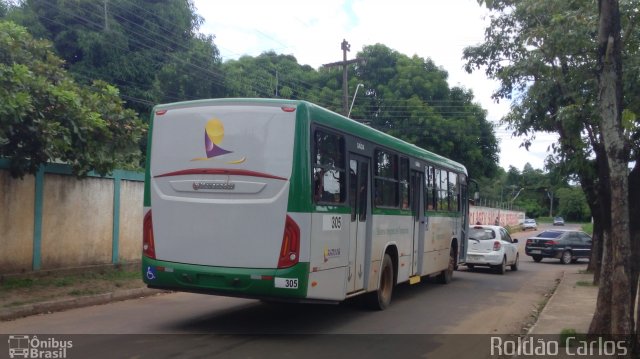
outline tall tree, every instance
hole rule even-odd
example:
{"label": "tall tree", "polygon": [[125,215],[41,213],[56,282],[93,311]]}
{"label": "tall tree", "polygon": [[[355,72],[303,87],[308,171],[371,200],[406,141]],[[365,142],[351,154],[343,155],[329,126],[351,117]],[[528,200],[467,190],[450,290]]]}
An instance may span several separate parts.
{"label": "tall tree", "polygon": [[[525,146],[534,141],[536,132],[555,132],[559,134],[559,143],[553,147],[559,160],[577,174],[594,217],[594,253],[597,261],[605,260],[595,278],[611,278],[613,267],[608,254],[612,251],[610,236],[612,232],[612,210],[609,162],[604,140],[599,99],[598,62],[599,57],[598,34],[598,11],[591,1],[581,0],[562,2],[547,0],[502,0],[482,1],[492,12],[491,25],[487,28],[485,44],[465,49],[468,71],[484,68],[487,74],[501,82],[501,88],[493,95],[497,98],[513,99],[512,111],[504,119],[515,133],[529,136]],[[634,22],[639,4],[637,0],[624,1],[625,41],[636,45],[640,34]],[[601,323],[610,324],[613,306],[627,304],[609,302],[596,310]],[[637,61],[639,46],[621,48],[623,61]],[[603,281],[599,298],[611,298],[612,283]],[[626,265],[632,283],[637,283],[637,272],[631,264]],[[636,120],[626,131],[632,137],[639,132]],[[639,171],[637,150],[632,158],[637,161],[629,181]],[[610,325],[594,331],[608,333],[613,330]],[[632,226],[630,236],[638,238]],[[625,105],[634,101],[623,97]],[[635,189],[629,187],[629,195]],[[638,258],[637,248],[633,254]],[[625,287],[636,289],[635,285]]]}
{"label": "tall tree", "polygon": [[440,68],[430,59],[424,59],[417,56],[409,57],[380,44],[365,47],[356,57],[364,60],[351,71],[354,75],[352,89],[356,83],[364,84],[363,94],[357,96],[352,117],[366,121],[374,127],[434,152],[464,163],[473,177],[490,177],[496,174],[499,150],[493,127],[486,117],[486,111],[473,103],[473,93],[463,88],[449,88],[447,81],[448,74]]}
{"label": "tall tree", "polygon": [[632,334],[635,329],[633,318],[635,293],[637,285],[628,274],[631,264],[631,250],[629,226],[628,189],[628,173],[629,151],[623,132],[622,123],[622,65],[619,4],[617,0],[599,0],[598,63],[598,99],[601,118],[601,127],[604,146],[609,166],[611,212],[612,222],[610,238],[612,251],[609,256],[612,262],[611,291],[611,304],[612,302],[610,329],[612,334]]}
{"label": "tall tree", "polygon": [[221,59],[212,37],[197,34],[203,20],[196,12],[192,0],[110,0],[106,2],[90,0],[25,0],[20,7],[12,9],[8,16],[26,27],[38,37],[46,38],[52,41],[57,52],[65,61],[65,65],[79,82],[89,83],[97,78],[116,85],[129,106],[141,113],[147,113],[154,103],[221,96],[223,92],[224,77],[220,69]]}
{"label": "tall tree", "polygon": [[36,40],[22,27],[7,21],[0,21],[0,157],[9,159],[11,175],[18,177],[36,172],[43,163],[61,161],[71,164],[76,175],[83,175],[93,169],[102,174],[107,174],[116,167],[136,167],[141,153],[136,144],[145,131],[145,126],[132,110],[125,109],[116,88],[101,81],[96,81],[90,86],[77,85],[62,67],[63,63],[52,51],[50,42],[43,40]]}

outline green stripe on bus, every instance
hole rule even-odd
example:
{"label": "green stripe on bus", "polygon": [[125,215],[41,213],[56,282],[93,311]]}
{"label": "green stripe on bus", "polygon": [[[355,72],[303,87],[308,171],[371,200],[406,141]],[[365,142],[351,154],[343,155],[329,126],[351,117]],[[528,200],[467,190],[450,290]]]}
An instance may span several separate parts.
{"label": "green stripe on bus", "polygon": [[288,201],[288,211],[293,212],[312,212],[312,207],[311,200],[312,196],[311,171],[309,164],[309,159],[310,155],[308,149],[310,146],[309,138],[310,134],[310,122],[307,107],[301,104],[297,106],[296,113],[295,135],[293,153],[293,163]]}
{"label": "green stripe on bus", "polygon": [[147,142],[146,156],[145,171],[144,179],[145,183],[144,185],[143,206],[146,207],[151,207],[150,198],[150,171],[151,155],[152,139],[153,127],[155,116],[156,107],[151,111],[153,111],[150,117],[149,124]]}

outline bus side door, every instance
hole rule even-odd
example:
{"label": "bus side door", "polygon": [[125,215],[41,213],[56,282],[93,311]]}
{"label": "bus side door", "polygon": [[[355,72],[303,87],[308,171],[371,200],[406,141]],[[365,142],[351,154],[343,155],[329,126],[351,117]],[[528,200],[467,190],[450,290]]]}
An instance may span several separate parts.
{"label": "bus side door", "polygon": [[425,222],[426,222],[423,207],[424,209],[424,184],[424,174],[419,171],[412,170],[411,173],[410,194],[411,198],[411,206],[413,218],[414,219],[412,261],[412,275],[420,275],[422,271],[422,267],[424,252],[424,243],[426,227]]}
{"label": "bus side door", "polygon": [[350,153],[349,156],[349,198],[351,209],[351,217],[349,251],[349,264],[347,282],[347,292],[349,293],[360,290],[364,288],[365,266],[365,252],[367,237],[367,223],[371,215],[370,163],[370,159],[366,157]]}

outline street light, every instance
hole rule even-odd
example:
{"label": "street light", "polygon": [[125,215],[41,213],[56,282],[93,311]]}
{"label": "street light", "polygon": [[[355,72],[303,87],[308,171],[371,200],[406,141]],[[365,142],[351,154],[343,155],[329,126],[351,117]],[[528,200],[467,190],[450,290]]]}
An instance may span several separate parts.
{"label": "street light", "polygon": [[350,118],[350,114],[352,110],[357,94],[359,88],[365,86],[361,83],[359,83],[356,88],[355,91],[350,108],[348,112],[348,113],[347,117]]}
{"label": "street light", "polygon": [[513,209],[513,203],[517,197],[518,197],[522,190],[524,190],[524,188],[520,188],[520,189],[513,198],[510,202],[511,202],[511,206],[510,204],[511,209]]}

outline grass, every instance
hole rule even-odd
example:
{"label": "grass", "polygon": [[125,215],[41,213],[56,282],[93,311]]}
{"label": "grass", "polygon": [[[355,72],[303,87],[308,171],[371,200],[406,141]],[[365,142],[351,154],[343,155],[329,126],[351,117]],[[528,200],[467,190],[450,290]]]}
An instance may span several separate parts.
{"label": "grass", "polygon": [[582,231],[583,231],[589,234],[589,235],[593,235],[593,224],[591,223],[586,223],[581,225]]}
{"label": "grass", "polygon": [[34,285],[36,281],[32,278],[8,278],[0,281],[0,288],[7,290],[25,288],[30,288]]}
{"label": "grass", "polygon": [[127,289],[143,287],[139,265],[126,265],[124,266],[91,267],[68,271],[46,271],[14,276],[0,276],[0,307],[13,307],[38,302],[46,301],[67,296],[79,296],[92,295],[109,292],[118,289]]}
{"label": "grass", "polygon": [[139,279],[141,275],[139,269],[103,268],[99,270],[92,270],[80,271],[72,273],[67,273],[63,275],[53,273],[42,275],[36,275],[28,277],[8,277],[0,278],[0,290],[5,290],[26,289],[38,287],[66,287],[85,282],[89,282],[99,280],[111,281]]}
{"label": "grass", "polygon": [[577,281],[576,284],[576,286],[588,287],[592,287],[594,286],[593,282],[589,281]]}

